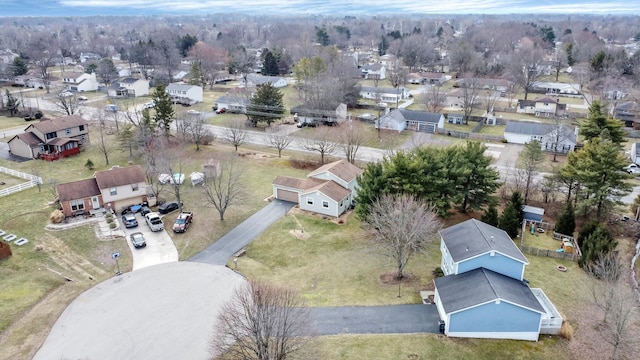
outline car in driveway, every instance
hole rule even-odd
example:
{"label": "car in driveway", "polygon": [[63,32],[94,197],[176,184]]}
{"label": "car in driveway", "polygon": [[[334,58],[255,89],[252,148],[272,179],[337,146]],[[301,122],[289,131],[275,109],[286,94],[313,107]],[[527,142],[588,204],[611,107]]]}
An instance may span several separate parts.
{"label": "car in driveway", "polygon": [[137,227],[138,225],[137,218],[136,220],[135,214],[131,213],[127,213],[123,215],[122,216],[122,221],[125,227],[126,228],[130,228]]}
{"label": "car in driveway", "polygon": [[149,213],[151,213],[151,209],[150,208],[146,206],[142,206],[139,211],[140,211],[140,213],[143,217]]}
{"label": "car in driveway", "polygon": [[176,233],[181,233],[186,232],[191,223],[193,219],[193,213],[184,211],[180,214],[179,214],[173,226],[173,231]]}
{"label": "car in driveway", "polygon": [[89,99],[85,96],[78,96],[77,99],[79,101],[86,101]]}
{"label": "car in driveway", "polygon": [[131,242],[135,248],[139,248],[146,247],[146,242],[142,233],[140,232],[135,232],[130,235],[130,238]]}
{"label": "car in driveway", "polygon": [[161,214],[167,214],[174,211],[179,209],[180,205],[176,202],[166,202],[158,207],[158,212]]}
{"label": "car in driveway", "polygon": [[215,110],[215,113],[218,114],[222,114],[226,113],[226,109],[225,108],[222,108]]}
{"label": "car in driveway", "polygon": [[152,212],[145,215],[145,219],[151,231],[155,232],[164,230],[164,224],[160,217],[158,213]]}

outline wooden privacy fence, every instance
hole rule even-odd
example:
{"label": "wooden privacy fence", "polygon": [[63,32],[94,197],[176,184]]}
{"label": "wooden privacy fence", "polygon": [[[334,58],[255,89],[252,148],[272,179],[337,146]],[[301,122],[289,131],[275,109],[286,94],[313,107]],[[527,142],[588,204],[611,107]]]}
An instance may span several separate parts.
{"label": "wooden privacy fence", "polygon": [[558,252],[554,250],[541,249],[539,248],[522,245],[520,248],[522,252],[533,255],[554,258],[563,260],[567,260],[577,262],[580,258],[579,254],[572,253]]}
{"label": "wooden privacy fence", "polygon": [[40,177],[29,174],[24,173],[0,166],[0,172],[5,173],[11,176],[26,179],[30,181],[23,183],[4,189],[0,190],[0,197],[4,196],[27,189],[38,185],[43,183]]}

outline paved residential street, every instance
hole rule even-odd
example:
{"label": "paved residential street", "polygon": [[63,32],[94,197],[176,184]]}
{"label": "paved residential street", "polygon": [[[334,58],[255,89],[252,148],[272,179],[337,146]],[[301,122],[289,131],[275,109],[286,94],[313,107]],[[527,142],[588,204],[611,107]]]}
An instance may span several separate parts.
{"label": "paved residential street", "polygon": [[205,263],[217,265],[225,265],[233,255],[235,253],[253,241],[256,237],[288,212],[295,204],[279,200],[274,200],[247,219],[204,250],[189,259],[189,261]]}

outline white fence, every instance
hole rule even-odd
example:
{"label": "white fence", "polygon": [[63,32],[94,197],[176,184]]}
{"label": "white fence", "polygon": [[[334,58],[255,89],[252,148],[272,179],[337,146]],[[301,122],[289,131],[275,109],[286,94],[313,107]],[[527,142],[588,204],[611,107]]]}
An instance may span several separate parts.
{"label": "white fence", "polygon": [[4,196],[30,188],[38,185],[43,183],[42,178],[34,175],[24,173],[0,166],[0,172],[5,173],[11,176],[26,179],[30,181],[20,184],[4,189],[0,190],[0,197]]}

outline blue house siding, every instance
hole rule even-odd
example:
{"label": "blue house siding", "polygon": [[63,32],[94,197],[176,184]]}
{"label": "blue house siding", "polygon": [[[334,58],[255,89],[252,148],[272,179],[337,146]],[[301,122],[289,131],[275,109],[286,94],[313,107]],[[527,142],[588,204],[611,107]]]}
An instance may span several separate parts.
{"label": "blue house siding", "polygon": [[502,301],[498,305],[494,300],[490,303],[486,304],[464,310],[450,315],[448,327],[448,336],[452,333],[473,333],[478,332],[501,333],[534,332],[538,334],[542,314]]}
{"label": "blue house siding", "polygon": [[525,264],[496,252],[494,252],[494,257],[489,253],[457,263],[458,265],[456,273],[460,274],[469,271],[479,268],[485,268],[515,279],[522,280],[523,278]]}

